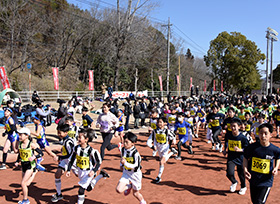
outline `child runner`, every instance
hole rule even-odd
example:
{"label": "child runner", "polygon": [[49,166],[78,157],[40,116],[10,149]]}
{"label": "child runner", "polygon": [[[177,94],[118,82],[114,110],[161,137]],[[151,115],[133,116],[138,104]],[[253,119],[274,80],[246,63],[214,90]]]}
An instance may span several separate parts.
{"label": "child runner", "polygon": [[237,166],[237,170],[238,174],[241,184],[241,188],[239,192],[240,195],[245,195],[247,189],[246,186],[244,173],[243,164],[243,151],[249,144],[249,143],[246,137],[241,133],[239,131],[241,125],[241,121],[239,119],[235,118],[231,120],[231,129],[232,131],[227,133],[225,136],[225,148],[223,152],[225,156],[227,153],[226,151],[228,147],[227,166],[227,177],[232,183],[230,187],[230,192],[235,192],[237,184],[238,183],[234,176],[235,170],[235,166]]}
{"label": "child runner", "polygon": [[[149,130],[149,135],[150,135],[148,139],[151,139],[151,134],[153,130],[157,129],[157,119],[159,118],[158,111],[155,109],[154,108],[151,112],[150,121],[150,126],[148,132]],[[157,152],[156,148],[154,147],[153,151],[152,156],[155,157]]]}
{"label": "child runner", "polygon": [[188,153],[191,153],[192,148],[191,147],[191,143],[190,146],[186,145],[187,140],[188,142],[189,131],[188,131],[191,126],[191,125],[184,120],[184,116],[183,112],[181,112],[177,114],[177,116],[178,122],[176,122],[175,127],[175,133],[179,135],[179,142],[177,143],[178,151],[178,155],[174,158],[177,160],[182,160],[181,157],[181,146],[186,147],[184,148],[188,149]]}
{"label": "child runner", "polygon": [[259,126],[264,123],[265,119],[265,115],[261,113],[258,115],[258,122],[255,122],[252,127],[253,133],[255,137],[255,141],[258,142],[259,142]]}
{"label": "child runner", "polygon": [[200,126],[202,125],[202,128],[205,129],[205,122],[206,124],[205,116],[206,114],[204,110],[202,109],[201,104],[198,104],[197,109],[198,107],[197,112],[198,120],[196,126],[196,135],[198,135]]}
{"label": "child runner", "polygon": [[74,121],[74,118],[71,116],[67,116],[65,119],[65,124],[68,124],[70,129],[68,132],[68,136],[69,136],[75,140],[73,141],[76,141],[78,137],[79,126],[78,128],[78,125],[77,127]]}
{"label": "child runner", "polygon": [[[35,133],[31,132],[31,136],[32,135],[36,136],[37,140],[37,143],[41,149],[45,150],[49,156],[50,155],[54,160],[54,161],[58,161],[58,157],[52,152],[49,146],[49,144],[47,140],[46,139],[45,130],[45,126],[44,128],[43,122],[40,121],[38,117],[35,116],[32,118],[35,125]],[[41,156],[39,159],[38,157],[36,164],[36,168],[40,171],[45,171],[45,168],[40,164],[43,160],[43,158]]]}
{"label": "child runner", "polygon": [[86,113],[88,113],[88,109],[87,107],[83,107],[82,110],[82,118],[83,128],[91,128],[93,124],[93,119]]}
{"label": "child runner", "polygon": [[104,177],[105,178],[109,178],[109,174],[106,173],[105,170],[101,169],[100,174],[94,179],[92,179],[96,176],[96,172],[100,169],[99,168],[102,162],[101,157],[98,151],[92,148],[88,143],[92,141],[95,136],[94,130],[90,129],[85,130],[84,128],[79,131],[78,141],[79,145],[75,146],[73,153],[69,160],[70,160],[67,170],[66,176],[69,177],[71,168],[75,161],[77,166],[79,179],[80,179],[79,183],[80,187],[78,193],[78,204],[83,204],[85,199],[85,190],[91,191],[99,180]]}
{"label": "child runner", "polygon": [[[39,148],[38,144],[32,143],[32,139],[30,136],[30,131],[28,128],[24,127],[18,131],[19,135],[19,138],[20,142],[18,148],[19,151],[17,163],[16,161],[15,165],[17,166],[19,165],[19,161],[21,161],[22,171],[22,180],[21,184],[23,193],[23,200],[18,202],[20,204],[29,204],[30,202],[28,198],[28,186],[30,185],[34,178],[36,173],[37,173],[36,168],[36,163],[35,159],[37,158],[38,159],[43,156],[43,153]],[[34,153],[34,150],[38,153],[35,157]]]}
{"label": "child runner", "polygon": [[169,145],[169,141],[171,141],[175,146],[176,142],[176,137],[174,133],[166,128],[166,118],[164,117],[160,117],[157,121],[157,129],[152,131],[152,138],[147,141],[148,146],[152,148],[153,144],[155,144],[154,145],[158,151],[160,160],[160,164],[159,173],[156,179],[155,180],[156,183],[159,183],[161,181],[161,177],[164,170],[164,165],[172,155],[177,153],[177,151],[175,152],[169,151],[170,147]]}
{"label": "child runner", "polygon": [[212,137],[213,141],[212,145],[213,147],[216,143],[216,150],[220,150],[218,151],[222,152],[223,145],[222,144],[218,137],[221,132],[222,128],[221,129],[221,124],[224,117],[224,114],[218,113],[218,106],[214,105],[213,104],[212,109],[213,112],[209,114],[209,122],[211,123]]}
{"label": "child runner", "polygon": [[254,141],[249,132],[247,131],[246,130],[247,124],[248,126],[247,121],[242,121],[240,128],[240,133],[242,133],[247,139],[250,144],[254,142]]}
{"label": "child runner", "polygon": [[244,154],[244,158],[243,162],[245,175],[246,179],[248,179],[250,183],[251,200],[253,204],[257,204],[261,203],[264,204],[266,201],[273,183],[274,176],[278,174],[278,170],[280,165],[280,148],[270,143],[271,135],[273,131],[273,126],[267,123],[260,125],[259,128],[259,136],[260,142],[258,142],[251,144],[245,149]]}
{"label": "child runner", "polygon": [[276,128],[277,135],[276,138],[279,138],[279,134],[280,120],[280,107],[278,104],[277,109],[278,110],[274,111],[273,115],[272,113],[272,118],[275,124]]}
{"label": "child runner", "polygon": [[8,137],[4,145],[2,158],[2,165],[0,166],[0,170],[3,170],[7,168],[6,166],[7,154],[7,153],[11,146],[12,146],[13,149],[15,153],[17,153],[17,149],[16,146],[18,146],[19,137],[18,136],[15,122],[11,116],[12,115],[12,111],[10,108],[6,108],[5,110],[4,108],[5,124],[5,129],[6,129],[2,136],[4,137],[7,133]]}
{"label": "child runner", "polygon": [[143,197],[141,193],[139,192],[141,188],[142,184],[142,179],[141,164],[140,166],[141,161],[141,157],[134,145],[137,141],[137,137],[134,133],[130,132],[129,132],[125,134],[124,139],[124,147],[122,148],[121,155],[121,162],[120,167],[123,172],[122,176],[117,185],[116,189],[117,193],[123,193],[123,191],[125,196],[127,196],[130,192],[132,188],[134,197],[138,199],[140,202],[140,204],[146,204],[146,202]]}
{"label": "child runner", "polygon": [[119,127],[116,128],[115,133],[115,137],[118,137],[119,135],[120,139],[120,144],[119,142],[118,147],[120,152],[123,145],[124,128],[124,116],[121,110],[118,110],[117,115],[117,116],[119,120]]}
{"label": "child runner", "polygon": [[[59,160],[58,168],[55,174],[55,184],[57,193],[53,195],[51,201],[54,202],[58,202],[58,201],[63,199],[63,197],[61,193],[61,177],[67,169],[66,169],[68,165],[69,161],[69,157],[70,157],[73,151],[75,145],[75,141],[70,137],[68,135],[69,128],[70,129],[68,124],[63,124],[59,126],[57,126],[57,128],[58,136],[63,140],[62,149],[62,156],[59,156],[58,160]],[[73,167],[73,171],[75,170]]]}

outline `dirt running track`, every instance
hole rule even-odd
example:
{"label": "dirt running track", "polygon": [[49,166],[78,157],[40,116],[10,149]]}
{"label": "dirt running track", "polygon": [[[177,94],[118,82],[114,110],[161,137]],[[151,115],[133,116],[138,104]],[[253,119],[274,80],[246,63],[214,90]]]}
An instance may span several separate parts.
{"label": "dirt running track", "polygon": [[[156,184],[151,181],[157,177],[159,165],[157,158],[152,157],[152,151],[146,146],[147,134],[147,129],[140,129],[137,133],[139,140],[136,146],[142,157],[143,186],[141,192],[148,203],[153,204],[181,204],[186,203],[199,204],[204,203],[217,204],[221,203],[225,204],[229,203],[244,204],[250,203],[249,189],[245,195],[241,196],[237,193],[229,193],[230,182],[226,177],[226,160],[222,153],[215,152],[210,150],[210,144],[206,144],[204,133],[200,133],[199,139],[194,139],[194,155],[189,155],[184,149],[182,155],[183,161],[176,161],[173,156],[168,162],[165,167],[161,184]],[[126,197],[116,193],[115,188],[122,174],[119,168],[120,155],[117,148],[109,152],[106,149],[106,155],[101,167],[107,170],[111,177],[105,180],[101,179],[92,192],[86,192],[86,197],[85,204],[102,204],[107,203],[114,204],[127,203],[132,204],[140,203],[131,195]],[[51,195],[55,193],[54,173],[58,165],[45,153],[43,164],[48,170],[45,172],[39,172],[29,188],[29,198],[32,203],[51,203]],[[20,185],[21,179],[21,171],[19,168],[15,169],[12,162],[16,160],[16,154],[8,154],[9,169],[0,171],[1,184],[0,185],[0,203],[16,203],[23,198]],[[62,192],[64,196],[64,200],[58,202],[59,204],[66,203],[75,203],[77,199],[78,185],[78,180],[72,173],[70,178],[62,177]],[[280,174],[274,179],[274,185],[268,199],[267,203],[280,203]],[[54,130],[56,125],[47,129],[48,136],[47,137],[53,149],[58,149],[57,138]],[[271,142],[280,147],[280,139],[273,138]],[[91,143],[91,145],[99,150],[101,142]],[[1,148],[5,142],[1,140]],[[118,142],[116,138],[112,142]],[[238,191],[241,185],[238,185]],[[29,129],[33,130],[33,126]]]}

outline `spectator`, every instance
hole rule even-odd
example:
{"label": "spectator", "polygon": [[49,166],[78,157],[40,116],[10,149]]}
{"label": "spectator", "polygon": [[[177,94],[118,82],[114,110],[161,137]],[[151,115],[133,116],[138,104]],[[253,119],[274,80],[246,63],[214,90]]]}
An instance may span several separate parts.
{"label": "spectator", "polygon": [[139,121],[141,109],[141,107],[139,103],[140,102],[136,100],[135,103],[133,110],[133,114],[135,119],[134,123],[134,127],[135,129],[139,129]]}
{"label": "spectator", "polygon": [[39,100],[40,102],[40,97],[38,95],[36,90],[35,90],[32,95],[32,102],[36,104],[38,103]]}
{"label": "spectator", "polygon": [[43,122],[44,127],[46,124],[46,119],[49,114],[50,114],[51,106],[47,106],[48,110],[46,112],[43,108],[44,106],[44,102],[40,100],[39,100],[37,104],[36,113],[41,122]]}
{"label": "spectator", "polygon": [[113,89],[111,84],[108,88],[108,91],[109,99],[112,99]]}
{"label": "spectator", "polygon": [[135,100],[135,96],[131,90],[131,93],[129,95],[129,99],[131,100]]}
{"label": "spectator", "polygon": [[141,120],[141,124],[142,128],[145,128],[145,120],[147,116],[148,118],[148,112],[149,114],[147,107],[147,103],[146,103],[144,98],[143,97],[140,103],[141,109],[140,116]]}
{"label": "spectator", "polygon": [[126,98],[126,102],[124,104],[123,102],[124,110],[124,115],[126,116],[125,129],[125,130],[129,130],[129,122],[130,116],[132,113],[132,107],[130,103],[130,99],[128,98]]}
{"label": "spectator", "polygon": [[101,86],[102,94],[102,100],[106,99],[105,98],[106,91],[107,87],[104,82]]}

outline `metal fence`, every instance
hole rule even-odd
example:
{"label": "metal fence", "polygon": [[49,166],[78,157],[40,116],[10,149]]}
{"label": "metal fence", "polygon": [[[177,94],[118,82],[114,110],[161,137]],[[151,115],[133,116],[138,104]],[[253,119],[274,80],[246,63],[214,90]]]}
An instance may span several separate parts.
{"label": "metal fence", "polygon": [[[58,91],[37,91],[38,94],[42,100],[47,101],[56,101],[58,98],[66,100],[70,100],[73,96],[78,96],[83,98],[87,97],[91,99],[99,98],[103,97],[101,91]],[[20,95],[23,102],[31,102],[32,93],[28,91],[19,91],[21,92],[16,92]],[[161,98],[162,97],[167,97],[167,93],[166,91],[160,92],[162,91],[148,91],[148,96]],[[175,91],[171,91],[171,95],[174,96],[190,96],[190,91],[180,91],[182,92]],[[209,92],[202,92],[202,91],[198,93],[200,94],[204,94]]]}

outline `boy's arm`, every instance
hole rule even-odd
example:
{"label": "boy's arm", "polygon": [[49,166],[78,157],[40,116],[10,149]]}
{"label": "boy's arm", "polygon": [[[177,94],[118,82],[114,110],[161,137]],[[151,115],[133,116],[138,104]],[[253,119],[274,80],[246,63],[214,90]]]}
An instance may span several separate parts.
{"label": "boy's arm", "polygon": [[68,164],[67,171],[67,172],[71,172],[70,171],[74,162],[76,158],[76,152],[74,151],[70,158],[70,160]]}
{"label": "boy's arm", "polygon": [[99,169],[102,162],[102,160],[99,152],[96,150],[97,151],[93,151],[92,150],[91,155],[96,164],[93,168],[92,171],[97,172]]}

